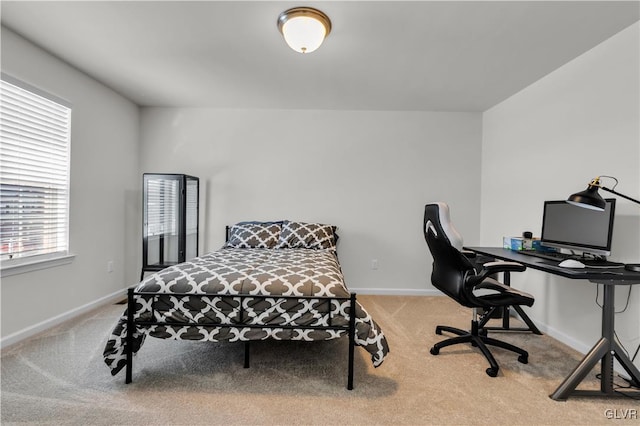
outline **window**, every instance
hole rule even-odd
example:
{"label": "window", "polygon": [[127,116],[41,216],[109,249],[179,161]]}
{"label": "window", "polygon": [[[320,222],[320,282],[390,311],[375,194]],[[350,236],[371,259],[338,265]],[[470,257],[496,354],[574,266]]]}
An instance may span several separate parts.
{"label": "window", "polygon": [[69,165],[71,110],[69,103],[19,81],[3,73],[0,82],[0,258],[3,262],[3,269],[17,259],[34,260],[63,256],[68,254],[68,235]]}
{"label": "window", "polygon": [[149,179],[148,182],[147,194],[148,198],[147,204],[148,208],[147,227],[147,236],[170,235],[175,235],[178,233],[177,224],[179,211],[178,194],[180,181],[173,179]]}

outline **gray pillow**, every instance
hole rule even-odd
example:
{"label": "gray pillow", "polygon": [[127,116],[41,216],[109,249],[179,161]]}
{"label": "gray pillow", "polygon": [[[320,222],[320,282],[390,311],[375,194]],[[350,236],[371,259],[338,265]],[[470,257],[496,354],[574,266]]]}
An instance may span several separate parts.
{"label": "gray pillow", "polygon": [[336,250],[337,235],[335,234],[336,228],[335,226],[317,223],[310,223],[290,221],[283,221],[282,228],[278,242],[274,248],[295,248],[318,249],[325,249]]}
{"label": "gray pillow", "polygon": [[281,230],[281,222],[242,222],[233,225],[230,231],[228,240],[223,247],[226,248],[274,248],[278,241]]}

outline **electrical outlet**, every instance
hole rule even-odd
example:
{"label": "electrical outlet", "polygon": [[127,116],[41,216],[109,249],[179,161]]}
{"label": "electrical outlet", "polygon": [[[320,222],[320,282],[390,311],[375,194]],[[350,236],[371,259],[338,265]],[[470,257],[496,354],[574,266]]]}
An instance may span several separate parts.
{"label": "electrical outlet", "polygon": [[108,261],[107,264],[107,271],[108,273],[112,273],[114,269],[114,262],[112,261]]}
{"label": "electrical outlet", "polygon": [[379,263],[377,259],[372,259],[371,262],[371,269],[373,270],[377,270],[379,266]]}

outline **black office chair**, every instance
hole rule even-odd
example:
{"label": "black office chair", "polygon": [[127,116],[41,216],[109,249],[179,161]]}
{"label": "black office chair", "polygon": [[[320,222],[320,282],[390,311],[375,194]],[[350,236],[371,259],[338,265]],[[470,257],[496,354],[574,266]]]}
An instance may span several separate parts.
{"label": "black office chair", "polygon": [[468,343],[479,348],[490,364],[486,372],[491,377],[497,377],[499,366],[486,345],[497,346],[519,354],[518,361],[524,364],[528,363],[528,352],[511,344],[487,336],[487,332],[478,325],[487,321],[479,320],[480,312],[491,311],[495,308],[518,305],[533,306],[534,298],[530,295],[512,288],[494,279],[492,275],[502,272],[524,271],[526,267],[516,262],[488,262],[480,267],[469,260],[462,252],[462,239],[449,219],[449,208],[445,202],[426,204],[423,223],[423,232],[433,258],[433,269],[430,282],[438,289],[462,305],[473,309],[473,316],[470,331],[442,325],[436,326],[436,334],[442,334],[443,330],[457,336],[435,344],[429,352],[437,356],[442,348],[461,343]]}

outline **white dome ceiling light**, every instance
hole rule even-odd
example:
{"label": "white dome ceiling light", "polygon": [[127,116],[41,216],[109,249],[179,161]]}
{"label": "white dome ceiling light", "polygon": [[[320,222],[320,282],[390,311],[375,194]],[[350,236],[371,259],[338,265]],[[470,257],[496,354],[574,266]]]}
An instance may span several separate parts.
{"label": "white dome ceiling light", "polygon": [[297,7],[286,10],[279,15],[277,22],[278,27],[288,45],[294,50],[301,53],[310,53],[317,49],[322,43],[331,30],[331,22],[328,16],[319,10],[308,7]]}

